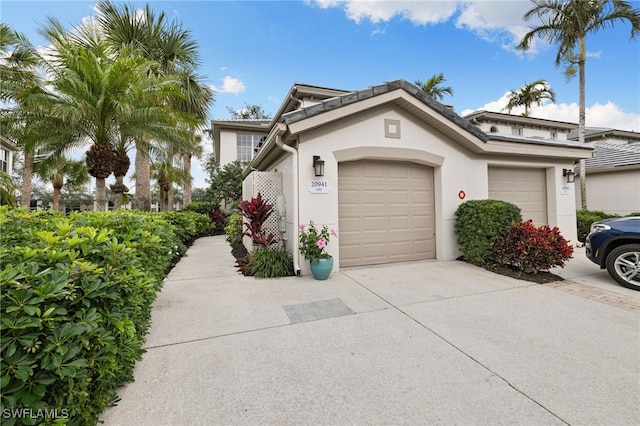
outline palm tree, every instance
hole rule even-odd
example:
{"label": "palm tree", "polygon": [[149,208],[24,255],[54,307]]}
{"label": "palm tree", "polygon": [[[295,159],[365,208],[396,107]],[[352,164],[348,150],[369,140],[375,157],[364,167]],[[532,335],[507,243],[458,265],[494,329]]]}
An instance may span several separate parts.
{"label": "palm tree", "polygon": [[36,173],[43,181],[52,183],[53,187],[53,202],[52,209],[56,211],[59,210],[59,205],[61,190],[65,184],[72,186],[84,185],[89,182],[89,175],[84,163],[81,161],[70,160],[64,156],[43,156],[36,160],[34,169]]}
{"label": "palm tree", "polygon": [[51,84],[54,91],[41,99],[47,110],[59,118],[78,135],[77,140],[90,142],[91,146],[86,153],[86,163],[89,174],[96,179],[96,202],[98,210],[106,210],[106,178],[114,171],[116,158],[114,150],[121,139],[165,135],[169,137],[182,133],[177,129],[178,117],[161,102],[168,97],[181,95],[172,81],[161,77],[150,77],[150,70],[156,64],[130,51],[113,57],[98,28],[88,26],[77,28],[74,34],[67,33],[59,22],[52,19],[42,33],[53,46],[45,63],[48,71],[53,77]]}
{"label": "palm tree", "polygon": [[[156,15],[147,4],[144,10],[139,11],[128,5],[115,5],[107,0],[97,3],[98,21],[110,43],[118,50],[134,47],[142,56],[154,62],[154,66],[150,71],[151,75],[178,76],[191,73],[198,65],[198,47],[188,31],[183,29],[176,21],[168,22],[165,12]],[[136,185],[134,207],[143,210],[150,210],[150,160],[149,151],[154,149],[149,139],[137,138],[135,164]],[[197,102],[208,105],[212,99],[212,92],[203,84],[199,91],[203,97]],[[189,89],[183,86],[182,91],[185,98],[189,99]],[[181,77],[177,78],[181,81],[186,81]],[[197,77],[194,81],[200,82]],[[196,115],[197,120],[202,119]]]}
{"label": "palm tree", "polygon": [[183,164],[176,162],[174,157],[171,153],[170,149],[156,151],[155,157],[151,167],[152,177],[157,181],[159,189],[159,211],[170,211],[173,207],[173,183],[183,184],[192,178],[186,171]]}
{"label": "palm tree", "polygon": [[[640,32],[640,11],[632,8],[630,3],[620,0],[570,0],[566,1],[554,0],[532,0],[535,6],[524,15],[524,19],[528,21],[533,18],[539,19],[542,23],[526,34],[517,48],[524,51],[529,50],[534,39],[538,37],[549,42],[558,44],[558,49],[555,61],[557,67],[564,63],[569,64],[566,74],[571,75],[577,63],[579,78],[579,125],[578,130],[579,142],[585,143],[585,69],[587,54],[585,37],[609,26],[613,26],[616,21],[628,21],[631,25],[631,38],[634,39]],[[580,160],[580,168],[581,208],[587,210],[585,160]]]}
{"label": "palm tree", "polygon": [[548,99],[555,103],[555,94],[547,81],[540,79],[528,84],[526,84],[518,90],[513,90],[510,92],[508,104],[503,110],[507,109],[510,113],[513,108],[524,106],[525,109],[522,115],[528,118],[531,105],[535,103],[536,105],[540,106],[545,99]]}
{"label": "palm tree", "polygon": [[42,139],[27,136],[26,132],[33,131],[33,125],[27,125],[28,119],[28,108],[26,104],[26,98],[35,91],[40,90],[40,82],[36,70],[39,63],[39,57],[36,51],[23,34],[15,31],[5,24],[0,23],[0,101],[8,104],[10,108],[2,107],[1,127],[4,135],[9,136],[24,150],[24,162],[20,205],[29,207],[32,189],[33,164],[35,152]]}
{"label": "palm tree", "polygon": [[428,94],[435,99],[442,101],[445,94],[452,96],[453,94],[453,89],[449,86],[443,86],[446,80],[442,73],[432,75],[424,84],[421,80],[416,80],[415,83],[421,90]]}
{"label": "palm tree", "polygon": [[[194,154],[199,157],[202,153],[201,136],[198,131],[198,126],[204,126],[208,116],[208,107],[213,102],[214,94],[212,90],[202,82],[202,77],[196,75],[190,71],[183,72],[180,86],[184,97],[173,104],[178,111],[194,116],[197,125],[187,129],[192,136],[192,143],[185,148],[181,150],[182,154],[183,167],[188,176],[191,177],[191,160]],[[191,201],[192,178],[184,180],[183,191],[183,203],[188,205]]]}

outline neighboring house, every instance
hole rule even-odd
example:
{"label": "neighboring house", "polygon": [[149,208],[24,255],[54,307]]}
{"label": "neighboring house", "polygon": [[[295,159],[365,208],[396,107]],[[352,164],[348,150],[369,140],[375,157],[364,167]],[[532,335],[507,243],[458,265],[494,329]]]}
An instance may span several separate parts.
{"label": "neighboring house", "polygon": [[[567,184],[562,170],[572,168],[577,159],[591,158],[593,147],[562,139],[546,139],[486,133],[424,93],[414,85],[404,80],[395,80],[355,92],[347,92],[296,84],[269,126],[263,144],[245,170],[245,199],[262,192],[274,204],[282,217],[280,225],[287,248],[293,252],[296,272],[309,273],[308,265],[298,254],[298,227],[312,222],[338,230],[339,238],[331,240],[328,249],[335,259],[334,268],[425,259],[453,260],[460,255],[454,232],[455,210],[465,200],[495,198],[513,202],[521,207],[524,218],[533,218],[536,223],[558,226],[565,237],[577,242],[573,184]],[[314,164],[324,160],[322,176],[316,176]],[[307,92],[315,92],[313,99],[303,98]]]}
{"label": "neighboring house", "polygon": [[13,165],[14,153],[18,151],[18,147],[14,143],[4,136],[0,136],[0,170],[6,173],[10,176],[12,175]]}
{"label": "neighboring house", "polygon": [[213,141],[215,163],[222,167],[227,164],[236,160],[247,162],[251,161],[262,145],[277,119],[285,112],[289,112],[296,109],[307,107],[325,99],[347,93],[346,91],[306,85],[294,85],[287,95],[284,102],[276,114],[274,120],[212,120],[211,132]]}
{"label": "neighboring house", "polygon": [[[634,213],[640,212],[640,142],[625,143],[605,142],[595,142],[595,157],[586,160],[587,205],[589,210],[600,210],[609,213],[624,216]],[[576,185],[577,200],[580,200],[580,186]]]}
{"label": "neighboring house", "polygon": [[577,128],[578,124],[565,122],[506,114],[502,113],[486,111],[477,111],[463,117],[486,133],[546,139],[564,141],[568,140],[571,132]]}
{"label": "neighboring house", "polygon": [[[586,159],[587,206],[589,210],[599,210],[614,214],[625,215],[640,211],[640,133],[606,128],[586,128],[585,133],[585,141],[595,147],[594,157]],[[578,124],[485,111],[478,111],[464,117],[485,132],[493,134],[516,135],[531,138],[578,141]],[[580,185],[575,184],[576,208],[581,209]]]}

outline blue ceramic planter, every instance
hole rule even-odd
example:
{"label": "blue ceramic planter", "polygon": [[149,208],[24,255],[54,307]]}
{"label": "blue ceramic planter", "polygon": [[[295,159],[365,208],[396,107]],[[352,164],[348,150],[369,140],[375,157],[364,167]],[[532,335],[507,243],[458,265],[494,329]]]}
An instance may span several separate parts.
{"label": "blue ceramic planter", "polygon": [[333,266],[333,257],[323,258],[315,260],[310,261],[310,265],[311,271],[313,275],[316,280],[326,280],[331,273]]}

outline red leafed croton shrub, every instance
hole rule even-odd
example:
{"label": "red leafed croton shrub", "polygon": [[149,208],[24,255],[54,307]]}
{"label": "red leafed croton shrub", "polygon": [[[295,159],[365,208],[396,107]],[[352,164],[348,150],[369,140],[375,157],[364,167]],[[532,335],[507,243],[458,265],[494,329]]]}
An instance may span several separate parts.
{"label": "red leafed croton shrub", "polygon": [[524,222],[514,222],[492,241],[495,252],[495,259],[498,264],[512,267],[527,273],[532,273],[536,274],[541,271],[546,271],[553,267],[564,267],[565,262],[572,258],[573,250],[569,243],[560,233],[558,228],[547,225],[536,227],[530,219]]}

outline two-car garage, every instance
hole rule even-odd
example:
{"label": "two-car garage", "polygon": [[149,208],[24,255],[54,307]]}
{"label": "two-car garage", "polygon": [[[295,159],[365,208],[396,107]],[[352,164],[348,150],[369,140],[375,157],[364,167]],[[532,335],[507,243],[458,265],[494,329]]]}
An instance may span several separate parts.
{"label": "two-car garage", "polygon": [[[402,161],[360,160],[338,163],[338,199],[340,239],[340,261],[342,266],[356,266],[436,258],[435,227],[434,168],[425,165]],[[489,198],[511,202],[521,207],[523,219],[532,219],[538,225],[547,223],[547,204],[546,171],[542,168],[521,168],[488,166]]]}

